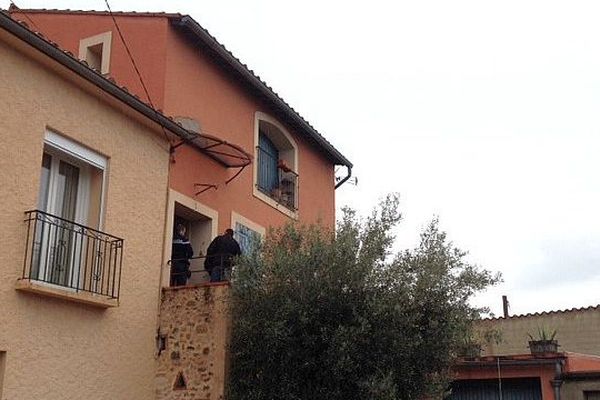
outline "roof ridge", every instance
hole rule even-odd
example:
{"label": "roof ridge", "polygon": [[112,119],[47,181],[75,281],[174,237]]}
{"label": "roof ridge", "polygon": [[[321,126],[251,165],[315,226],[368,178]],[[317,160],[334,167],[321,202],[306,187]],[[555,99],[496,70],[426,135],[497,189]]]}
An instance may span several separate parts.
{"label": "roof ridge", "polygon": [[[339,163],[352,168],[352,163],[338,150],[320,133],[297,111],[288,103],[251,69],[238,58],[224,45],[204,27],[197,22],[194,18],[188,15],[183,15],[180,19],[178,23],[191,31],[208,45],[207,41],[209,40],[218,48],[212,48],[219,56],[241,75],[247,74],[246,78],[253,84],[266,91],[273,97],[272,101],[275,103],[280,102],[279,107],[283,108],[289,115],[298,119],[296,123],[303,125],[302,129],[308,131],[314,141],[318,143],[332,155],[336,158]],[[223,53],[219,54],[220,49]],[[236,64],[240,69],[236,68]]]}
{"label": "roof ridge", "polygon": [[[27,13],[42,13],[65,14],[78,14],[101,15],[111,16],[109,10],[93,10],[71,9],[58,9],[36,8],[21,8],[11,4],[8,11],[13,12],[11,11]],[[185,14],[177,13],[173,13],[158,11],[157,12],[151,11],[112,11],[112,15],[129,16],[153,17],[181,18]]]}
{"label": "roof ridge", "polygon": [[575,312],[580,312],[594,310],[600,310],[600,304],[595,305],[580,307],[575,307],[567,309],[557,310],[542,311],[530,313],[511,315],[507,317],[493,317],[483,318],[482,321],[491,321],[513,319],[524,318],[542,316],[548,315],[568,313]]}
{"label": "roof ridge", "polygon": [[[238,58],[192,17],[186,14],[157,12],[135,12],[113,11],[112,15],[123,16],[165,17],[173,20],[177,20],[176,24],[187,29],[220,57],[230,68],[241,76],[252,87],[264,96],[273,104],[273,108],[284,114],[292,123],[297,125],[305,137],[314,144],[335,163],[352,167],[352,163],[308,121],[259,76]],[[21,11],[25,14],[32,13],[44,13],[94,15],[110,16],[109,11],[57,9],[22,9],[14,7],[15,12]]]}

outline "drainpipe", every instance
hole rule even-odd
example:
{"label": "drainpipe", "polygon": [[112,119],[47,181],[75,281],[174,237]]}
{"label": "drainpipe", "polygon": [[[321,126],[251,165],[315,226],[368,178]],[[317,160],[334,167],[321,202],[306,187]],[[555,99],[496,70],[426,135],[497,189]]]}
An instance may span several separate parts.
{"label": "drainpipe", "polygon": [[351,177],[352,173],[352,167],[350,166],[346,166],[347,170],[347,175],[335,185],[335,189],[339,188],[339,187],[347,181]]}
{"label": "drainpipe", "polygon": [[562,376],[562,360],[557,360],[555,366],[555,377],[551,382],[554,392],[554,400],[561,400],[560,391],[563,382],[561,378]]}

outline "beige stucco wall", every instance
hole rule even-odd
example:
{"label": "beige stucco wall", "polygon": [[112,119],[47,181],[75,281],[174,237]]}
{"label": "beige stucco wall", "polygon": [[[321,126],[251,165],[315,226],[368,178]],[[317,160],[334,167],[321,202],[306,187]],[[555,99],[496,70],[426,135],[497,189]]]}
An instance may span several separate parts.
{"label": "beige stucco wall", "polygon": [[528,342],[528,332],[535,336],[539,326],[549,331],[557,330],[556,338],[561,346],[559,351],[565,351],[589,354],[600,355],[600,308],[589,308],[589,309],[550,313],[541,315],[531,315],[519,317],[513,317],[506,319],[502,318],[480,322],[479,327],[483,329],[498,329],[502,335],[502,342],[498,344],[485,345],[483,354],[488,355],[500,355],[529,353]]}
{"label": "beige stucco wall", "polygon": [[[154,398],[155,340],[159,294],[159,274],[163,244],[168,168],[168,146],[162,137],[123,110],[109,106],[97,89],[89,87],[84,91],[73,76],[0,30],[0,140],[0,353],[5,352],[5,369],[2,400],[36,399],[53,400],[81,399],[144,400]],[[22,271],[25,235],[24,211],[36,208],[44,134],[47,126],[109,157],[108,183],[103,231],[125,239],[123,258],[120,306],[106,310],[67,301],[16,291],[15,285]]]}
{"label": "beige stucco wall", "polygon": [[561,389],[561,399],[570,400],[586,400],[586,392],[600,392],[600,379],[585,379],[583,380],[570,380],[563,382]]}
{"label": "beige stucco wall", "polygon": [[[226,378],[226,350],[229,328],[229,322],[227,310],[227,301],[229,294],[229,283],[220,283],[194,287],[164,288],[163,291],[160,318],[160,334],[166,338],[166,347],[158,358],[158,366],[156,378],[156,400],[195,399],[199,400],[212,399],[217,400],[223,398]],[[181,372],[188,386],[183,390],[174,389],[174,383]]]}

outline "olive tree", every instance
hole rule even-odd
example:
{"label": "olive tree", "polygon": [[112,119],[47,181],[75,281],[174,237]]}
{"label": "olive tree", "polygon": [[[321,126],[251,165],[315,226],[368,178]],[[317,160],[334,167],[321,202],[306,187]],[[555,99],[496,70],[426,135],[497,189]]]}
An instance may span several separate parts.
{"label": "olive tree", "polygon": [[418,247],[394,255],[391,251],[394,240],[393,230],[400,221],[397,195],[390,195],[365,219],[359,218],[353,210],[345,210],[334,233],[315,225],[309,226],[290,224],[270,232],[258,248],[242,259],[233,276],[231,296],[232,332],[230,343],[230,369],[228,395],[230,400],[289,400],[416,399],[439,394],[447,386],[448,372],[462,338],[469,334],[472,324],[485,310],[473,307],[469,301],[474,294],[497,282],[499,277],[468,262],[464,253],[449,242],[435,219],[423,230]]}

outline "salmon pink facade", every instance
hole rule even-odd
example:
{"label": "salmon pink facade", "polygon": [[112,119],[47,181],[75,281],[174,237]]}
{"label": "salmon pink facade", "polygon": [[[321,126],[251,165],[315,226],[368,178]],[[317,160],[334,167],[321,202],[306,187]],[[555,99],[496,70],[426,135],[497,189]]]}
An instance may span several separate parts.
{"label": "salmon pink facade", "polygon": [[[203,257],[211,240],[231,227],[244,253],[270,228],[287,222],[320,223],[325,229],[334,229],[335,189],[350,177],[352,164],[276,94],[192,19],[180,14],[82,12],[50,10],[20,10],[13,7],[8,12],[0,11],[0,80],[5,84],[1,154],[2,241],[5,251],[0,257],[0,298],[5,319],[0,335],[0,398],[196,399],[223,398],[227,380],[229,321],[227,309],[229,282],[207,282]],[[191,278],[185,286],[172,276],[172,248],[190,239],[193,249]],[[347,176],[337,179],[335,166],[346,166]],[[187,227],[187,235],[174,236],[175,225]]]}
{"label": "salmon pink facade", "polygon": [[[345,166],[349,172],[352,164],[267,86],[192,19],[181,14],[145,13],[117,13],[44,10],[26,10],[27,15],[48,38],[91,64],[102,61],[96,68],[156,108],[171,116],[186,128],[222,141],[220,146],[202,151],[187,144],[173,143],[169,177],[168,224],[182,222],[188,225],[192,243],[197,251],[204,252],[213,236],[232,227],[243,247],[270,227],[296,220],[305,223],[320,223],[327,228],[333,228],[335,221],[335,165]],[[118,31],[118,26],[140,73],[146,90],[142,85]],[[19,10],[11,10],[14,18],[25,19]],[[168,237],[164,240],[166,249],[172,238]]]}

